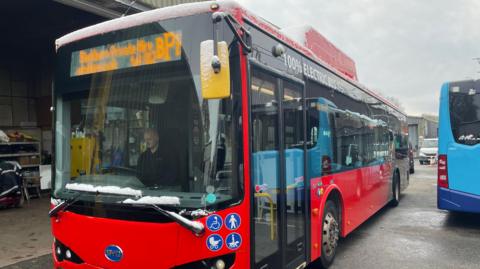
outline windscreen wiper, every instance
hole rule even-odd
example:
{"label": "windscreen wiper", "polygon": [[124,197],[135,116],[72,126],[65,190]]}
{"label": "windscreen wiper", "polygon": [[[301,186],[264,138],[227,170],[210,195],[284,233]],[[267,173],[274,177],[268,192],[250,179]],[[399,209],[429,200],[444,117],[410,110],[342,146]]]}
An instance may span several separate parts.
{"label": "windscreen wiper", "polygon": [[52,209],[48,212],[49,217],[56,217],[60,211],[64,211],[65,210],[77,201],[78,201],[80,197],[84,195],[87,192],[78,192],[75,196],[69,199],[67,199],[57,205]]}
{"label": "windscreen wiper", "polygon": [[190,220],[186,218],[175,212],[167,210],[164,209],[155,204],[136,204],[137,206],[148,207],[149,207],[176,222],[182,226],[183,227],[189,230],[198,236],[203,235],[205,231],[205,227],[204,226],[201,222],[195,221]]}
{"label": "windscreen wiper", "polygon": [[76,190],[78,193],[74,196],[71,198],[65,200],[59,204],[49,211],[49,217],[55,217],[59,214],[57,213],[65,210],[80,199],[83,195],[87,194],[91,194],[96,196],[100,194],[106,194],[113,195],[117,194],[118,195],[135,197],[137,197],[131,194],[115,193],[103,191],[101,191],[97,189],[97,190],[92,191],[80,190]]}

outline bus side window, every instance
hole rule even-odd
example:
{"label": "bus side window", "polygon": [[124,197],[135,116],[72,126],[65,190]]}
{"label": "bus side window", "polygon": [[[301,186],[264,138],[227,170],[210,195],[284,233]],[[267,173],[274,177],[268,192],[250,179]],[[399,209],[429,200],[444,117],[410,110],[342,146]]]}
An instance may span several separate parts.
{"label": "bus side window", "polygon": [[310,130],[310,139],[309,144],[313,146],[316,145],[318,138],[318,130],[317,126],[312,126]]}
{"label": "bus side window", "polygon": [[315,98],[308,101],[307,120],[307,146],[309,158],[309,168],[311,176],[317,176],[329,174],[336,170],[335,159],[335,142],[333,138],[334,128],[334,113],[332,109],[335,105],[329,100],[322,98]]}
{"label": "bus side window", "polygon": [[363,158],[360,153],[362,152],[361,133],[363,124],[358,116],[348,111],[338,111],[336,118],[336,132],[337,150],[338,154],[339,165],[341,165],[340,170],[347,170],[363,166]]}
{"label": "bus side window", "polygon": [[311,103],[307,104],[308,108],[307,113],[307,140],[306,144],[309,149],[314,147],[317,145],[319,128],[320,122],[319,124],[319,119],[318,112],[316,108],[316,103],[317,102],[313,101]]}
{"label": "bus side window", "polygon": [[395,134],[395,140],[394,138],[395,144],[395,149],[397,149],[397,150],[401,148],[401,136],[397,134],[396,136]]}

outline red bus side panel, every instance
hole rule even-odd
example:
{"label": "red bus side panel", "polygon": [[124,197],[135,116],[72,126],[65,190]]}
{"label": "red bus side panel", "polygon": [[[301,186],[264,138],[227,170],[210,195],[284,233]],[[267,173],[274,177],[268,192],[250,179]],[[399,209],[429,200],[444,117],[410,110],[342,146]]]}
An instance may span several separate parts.
{"label": "red bus side panel", "polygon": [[366,220],[380,209],[388,202],[390,191],[391,166],[386,164],[366,167],[311,179],[310,183],[311,193],[311,249],[312,260],[318,259],[321,255],[322,230],[322,220],[324,212],[324,206],[329,195],[334,191],[338,191],[341,197],[340,206],[342,214],[341,236],[346,236]]}

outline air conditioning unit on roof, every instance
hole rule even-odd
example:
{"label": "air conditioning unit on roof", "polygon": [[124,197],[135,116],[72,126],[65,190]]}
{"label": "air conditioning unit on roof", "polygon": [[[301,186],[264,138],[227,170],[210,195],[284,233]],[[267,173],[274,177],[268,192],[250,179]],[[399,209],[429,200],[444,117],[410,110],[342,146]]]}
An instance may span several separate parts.
{"label": "air conditioning unit on roof", "polygon": [[301,26],[297,27],[290,27],[281,29],[280,31],[303,46],[307,47],[317,58],[326,63],[341,73],[354,80],[358,80],[356,70],[355,63],[352,58],[351,58],[342,51],[311,26]]}

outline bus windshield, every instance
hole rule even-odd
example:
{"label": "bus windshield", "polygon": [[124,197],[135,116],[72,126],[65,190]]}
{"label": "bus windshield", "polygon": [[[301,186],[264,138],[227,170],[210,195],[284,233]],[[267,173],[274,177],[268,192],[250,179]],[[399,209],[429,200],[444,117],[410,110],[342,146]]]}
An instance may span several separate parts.
{"label": "bus windshield", "polygon": [[[232,112],[234,106],[231,98],[216,100],[203,100],[200,92],[199,65],[200,41],[212,39],[211,17],[205,14],[192,16],[114,32],[73,43],[59,49],[59,60],[55,86],[56,140],[55,186],[53,196],[65,200],[81,190],[98,194],[81,196],[85,200],[90,199],[96,203],[120,203],[124,204],[143,203],[167,204],[181,208],[213,208],[239,200],[240,190],[237,172],[237,146]],[[206,29],[204,34],[198,29]]]}
{"label": "bus windshield", "polygon": [[480,92],[478,92],[474,89],[461,89],[458,86],[451,90],[449,99],[450,113],[450,119],[453,135],[456,142],[467,145],[474,145],[480,143]]}

